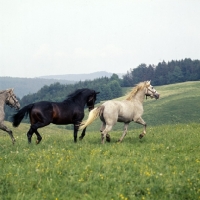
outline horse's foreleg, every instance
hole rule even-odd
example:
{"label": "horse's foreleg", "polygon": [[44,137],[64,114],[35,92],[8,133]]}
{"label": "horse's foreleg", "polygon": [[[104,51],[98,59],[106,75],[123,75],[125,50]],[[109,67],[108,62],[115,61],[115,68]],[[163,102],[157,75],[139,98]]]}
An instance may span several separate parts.
{"label": "horse's foreleg", "polygon": [[147,125],[145,121],[140,117],[141,118],[138,118],[135,122],[140,124],[144,126],[144,130],[143,131],[139,136],[140,140],[146,133],[146,127]]}
{"label": "horse's foreleg", "polygon": [[11,130],[6,127],[2,122],[0,125],[0,129],[2,129],[2,130],[7,132],[10,136],[13,144],[14,144],[16,140],[15,139]]}
{"label": "horse's foreleg", "polygon": [[74,124],[74,141],[76,144],[77,140],[77,136],[79,125],[78,124]]}
{"label": "horse's foreleg", "polygon": [[86,130],[86,128],[84,128],[80,137],[78,138],[81,140],[84,138]]}
{"label": "horse's foreleg", "polygon": [[125,123],[124,126],[124,131],[121,137],[118,141],[118,142],[122,142],[123,138],[126,136],[128,128],[129,123]]}

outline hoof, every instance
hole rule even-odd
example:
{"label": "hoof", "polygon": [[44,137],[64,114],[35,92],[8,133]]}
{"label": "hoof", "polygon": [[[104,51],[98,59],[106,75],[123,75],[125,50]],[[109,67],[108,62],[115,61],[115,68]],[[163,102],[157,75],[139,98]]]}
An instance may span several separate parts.
{"label": "hoof", "polygon": [[39,144],[40,142],[40,140],[36,140],[36,144]]}
{"label": "hoof", "polygon": [[80,135],[79,140],[82,140],[84,138],[81,136]]}
{"label": "hoof", "polygon": [[110,137],[106,137],[106,141],[109,142],[111,141]]}
{"label": "hoof", "polygon": [[139,136],[139,139],[142,139],[143,137],[143,135],[141,133]]}

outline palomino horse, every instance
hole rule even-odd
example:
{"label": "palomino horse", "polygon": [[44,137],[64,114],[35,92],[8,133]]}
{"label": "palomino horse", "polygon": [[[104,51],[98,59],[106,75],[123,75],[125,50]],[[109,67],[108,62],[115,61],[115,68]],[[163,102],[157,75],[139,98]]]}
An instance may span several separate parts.
{"label": "palomino horse", "polygon": [[12,140],[13,145],[15,141],[15,139],[11,130],[5,126],[4,121],[5,115],[4,108],[5,104],[11,107],[15,107],[13,108],[19,109],[20,107],[20,105],[13,91],[13,89],[6,89],[8,90],[4,90],[0,91],[0,129],[2,129],[2,130],[7,132],[10,136]]}
{"label": "palomino horse", "polygon": [[147,126],[145,122],[141,117],[143,113],[143,103],[145,95],[157,99],[159,98],[159,95],[155,89],[151,86],[150,81],[140,82],[136,87],[135,86],[132,90],[127,96],[125,100],[120,101],[112,100],[107,101],[100,106],[94,109],[90,112],[87,120],[81,123],[80,127],[79,128],[80,130],[85,128],[90,124],[99,116],[101,120],[103,123],[101,129],[100,129],[102,137],[101,138],[102,143],[104,143],[104,139],[106,136],[106,141],[110,142],[110,137],[108,133],[116,122],[124,122],[124,131],[119,141],[120,142],[122,141],[127,132],[129,123],[133,121],[140,124],[144,126],[144,130],[143,131],[139,136],[139,138],[142,138],[146,133],[146,126]]}
{"label": "palomino horse", "polygon": [[[94,106],[96,99],[96,95],[100,92],[96,92],[93,90],[85,88],[76,90],[73,94],[68,95],[67,99],[62,102],[55,102],[43,101],[30,104],[24,107],[16,113],[13,117],[13,126],[16,127],[20,124],[26,113],[30,114],[29,115],[31,125],[29,130],[27,134],[28,142],[31,143],[31,139],[34,132],[37,136],[37,140],[36,143],[39,144],[42,138],[37,129],[48,125],[51,123],[59,125],[74,124],[74,142],[76,142],[77,138],[78,126],[84,117],[84,108],[86,104],[89,109],[89,111],[94,108]],[[84,137],[86,129],[85,127],[81,136]]]}

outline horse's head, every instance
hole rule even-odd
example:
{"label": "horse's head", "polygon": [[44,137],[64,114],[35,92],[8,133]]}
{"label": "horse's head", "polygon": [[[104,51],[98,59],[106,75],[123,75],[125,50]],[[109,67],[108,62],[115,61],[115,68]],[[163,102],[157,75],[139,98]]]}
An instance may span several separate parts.
{"label": "horse's head", "polygon": [[88,96],[87,105],[87,106],[90,112],[93,108],[94,108],[94,106],[96,99],[96,95],[100,93],[101,92],[96,92],[93,90],[91,95]]}
{"label": "horse's head", "polygon": [[150,83],[152,81],[147,81],[146,84],[146,94],[145,92],[146,97],[149,96],[152,98],[159,99],[160,94],[158,93],[157,92],[154,88]]}
{"label": "horse's head", "polygon": [[13,91],[15,89],[7,89],[7,93],[6,104],[10,106],[10,107],[14,107],[15,109],[19,109],[20,107],[19,101],[17,100],[16,96]]}

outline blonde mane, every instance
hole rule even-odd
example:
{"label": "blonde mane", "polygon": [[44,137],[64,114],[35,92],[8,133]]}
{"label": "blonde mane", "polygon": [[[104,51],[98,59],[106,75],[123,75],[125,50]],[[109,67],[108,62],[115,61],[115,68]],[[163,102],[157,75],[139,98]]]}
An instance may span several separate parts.
{"label": "blonde mane", "polygon": [[134,89],[130,90],[132,91],[127,94],[125,99],[128,100],[132,100],[133,97],[137,92],[147,86],[146,85],[147,82],[145,81],[146,82],[142,82],[138,83],[135,87],[132,88]]}

